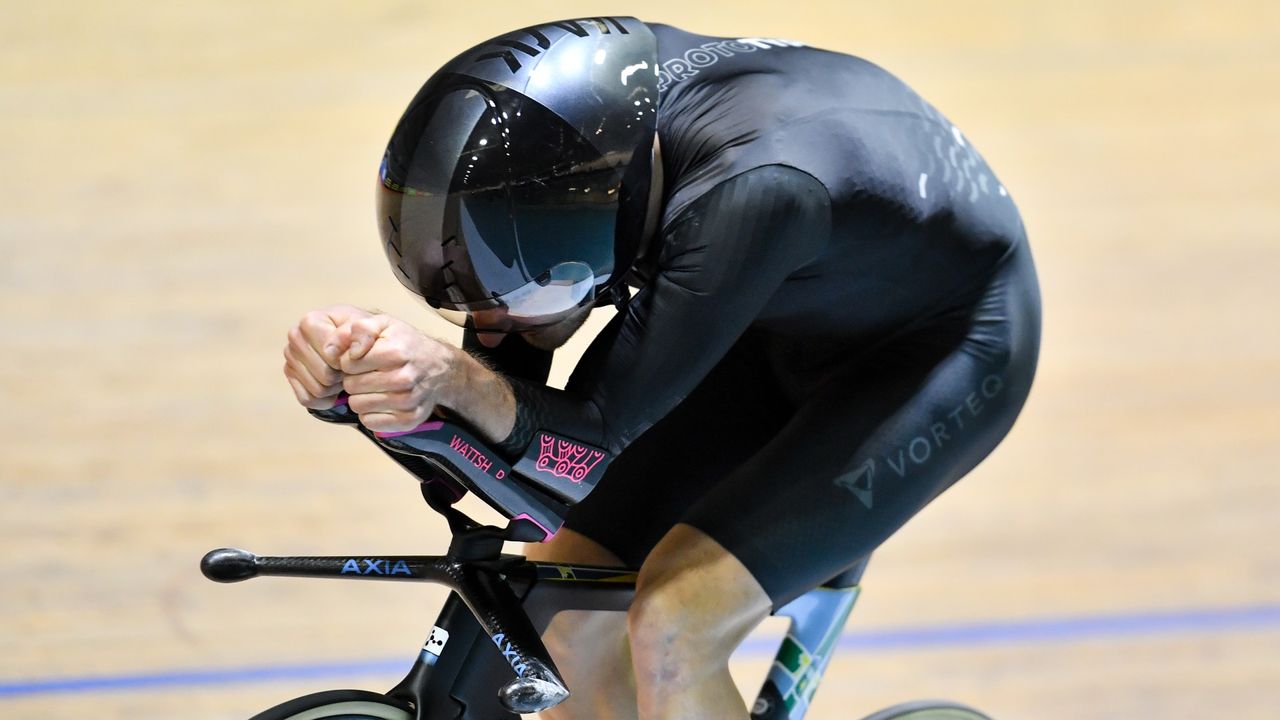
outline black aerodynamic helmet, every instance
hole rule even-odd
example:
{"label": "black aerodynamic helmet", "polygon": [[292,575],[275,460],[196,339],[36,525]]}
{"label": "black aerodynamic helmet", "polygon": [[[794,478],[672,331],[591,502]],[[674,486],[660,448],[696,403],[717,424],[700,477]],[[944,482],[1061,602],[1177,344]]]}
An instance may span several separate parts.
{"label": "black aerodynamic helmet", "polygon": [[397,125],[381,164],[377,209],[383,247],[400,282],[458,325],[472,312],[487,310],[485,329],[507,332],[549,325],[606,296],[625,276],[639,249],[652,175],[652,152],[658,104],[656,38],[642,22],[630,17],[603,17],[546,23],[500,36],[462,53],[434,74],[419,91]]}

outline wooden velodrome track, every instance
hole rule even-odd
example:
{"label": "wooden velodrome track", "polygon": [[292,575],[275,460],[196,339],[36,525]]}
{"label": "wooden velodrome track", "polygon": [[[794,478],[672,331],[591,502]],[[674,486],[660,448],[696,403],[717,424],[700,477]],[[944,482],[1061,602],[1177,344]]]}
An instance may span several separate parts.
{"label": "wooden velodrome track", "polygon": [[[997,718],[1276,718],[1280,712],[1280,334],[1280,212],[1274,168],[1280,159],[1280,10],[1271,2],[675,3],[202,2],[13,2],[0,3],[0,385],[0,718],[243,718],[292,694],[338,686],[388,687],[424,636],[443,593],[425,586],[272,580],[220,587],[200,578],[196,561],[208,548],[234,544],[264,553],[435,552],[443,547],[443,523],[419,504],[414,484],[353,433],[317,424],[297,408],[279,370],[285,329],[306,309],[343,300],[382,308],[453,337],[401,292],[384,265],[371,222],[372,174],[393,122],[424,77],[452,54],[498,31],[556,17],[624,12],[720,36],[778,36],[863,55],[896,71],[965,129],[1020,202],[1042,273],[1046,312],[1042,367],[1024,417],[996,454],[887,543],[871,565],[862,601],[811,718],[842,720],[906,698],[941,695],[981,705]],[[753,640],[734,667],[753,694],[769,655]]]}

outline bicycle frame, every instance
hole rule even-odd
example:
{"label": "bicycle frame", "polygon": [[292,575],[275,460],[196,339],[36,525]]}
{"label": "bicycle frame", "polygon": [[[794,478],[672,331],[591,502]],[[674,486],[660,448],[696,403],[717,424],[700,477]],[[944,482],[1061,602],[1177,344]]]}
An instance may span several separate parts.
{"label": "bicycle frame", "polygon": [[[507,690],[522,679],[547,682],[539,672],[545,668],[559,678],[539,638],[554,615],[565,610],[626,611],[634,597],[636,572],[628,569],[531,562],[520,556],[504,555],[472,561],[455,555],[424,556],[258,557],[241,550],[221,549],[207,554],[201,566],[207,577],[224,583],[264,576],[365,579],[441,583],[453,588],[409,672],[387,695],[412,705],[417,720],[489,720],[520,717],[516,712],[535,712],[563,701],[568,691],[519,696],[520,687]],[[792,620],[750,714],[753,720],[802,720],[834,650],[835,644],[859,593],[859,586],[817,588],[776,612]]]}
{"label": "bicycle frame", "polygon": [[[555,614],[567,610],[626,611],[635,595],[636,570],[535,562],[501,552],[505,541],[545,541],[555,534],[572,503],[588,492],[519,472],[536,462],[527,457],[513,469],[459,426],[436,420],[409,432],[378,436],[362,426],[342,401],[333,410],[312,412],[323,421],[355,426],[419,480],[424,501],[447,520],[454,538],[445,556],[260,557],[236,548],[213,550],[200,564],[207,578],[221,582],[236,582],[260,576],[323,577],[440,583],[453,590],[407,676],[386,694],[413,706],[416,720],[492,720],[541,711],[562,702],[570,693],[540,637]],[[858,594],[865,559],[837,577],[775,612],[792,621],[750,715],[755,720],[802,720]],[[510,520],[505,528],[482,525],[452,506],[470,490]],[[584,475],[573,482],[595,483],[599,476]],[[555,440],[578,450],[583,448],[556,436]]]}

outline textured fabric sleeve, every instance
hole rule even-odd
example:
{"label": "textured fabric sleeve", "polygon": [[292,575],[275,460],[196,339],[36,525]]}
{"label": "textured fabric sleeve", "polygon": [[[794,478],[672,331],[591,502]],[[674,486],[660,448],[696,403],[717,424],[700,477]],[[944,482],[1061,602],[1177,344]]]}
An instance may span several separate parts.
{"label": "textured fabric sleeve", "polygon": [[775,165],[756,168],[719,183],[664,226],[656,275],[606,327],[585,353],[564,391],[526,385],[517,390],[517,414],[524,418],[502,445],[507,452],[517,453],[528,445],[537,428],[560,433],[617,453],[678,404],[705,376],[750,325],[789,274],[820,256],[830,236],[830,201],[824,186],[810,175],[788,167]]}

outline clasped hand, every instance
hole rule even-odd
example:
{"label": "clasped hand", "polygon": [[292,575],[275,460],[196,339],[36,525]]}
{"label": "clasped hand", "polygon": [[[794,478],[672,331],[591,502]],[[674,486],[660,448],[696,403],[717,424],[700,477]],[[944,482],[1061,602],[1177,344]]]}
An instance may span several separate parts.
{"label": "clasped hand", "polygon": [[362,424],[370,430],[381,432],[409,431],[426,421],[439,406],[449,406],[449,392],[456,382],[458,349],[435,340],[405,322],[384,314],[375,314],[349,306],[335,306],[307,313],[289,333],[285,350],[285,374],[300,404],[313,410],[332,407],[339,392],[347,391],[349,407],[359,415]]}

